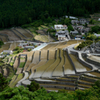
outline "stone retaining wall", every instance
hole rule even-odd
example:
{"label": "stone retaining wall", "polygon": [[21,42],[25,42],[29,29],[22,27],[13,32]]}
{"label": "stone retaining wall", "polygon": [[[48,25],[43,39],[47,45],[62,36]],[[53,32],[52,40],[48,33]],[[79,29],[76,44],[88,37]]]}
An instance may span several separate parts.
{"label": "stone retaining wall", "polygon": [[71,88],[73,87],[68,87],[56,86],[51,86],[39,85],[44,87],[47,88],[55,88],[60,89],[73,90],[74,92],[75,88],[76,87]]}
{"label": "stone retaining wall", "polygon": [[72,65],[75,72],[76,74],[77,72],[75,66],[71,58],[68,53],[68,49],[66,49],[67,54],[68,58],[70,61],[70,62]]}
{"label": "stone retaining wall", "polygon": [[80,54],[77,52],[71,51],[71,54],[73,54],[77,56],[79,62],[83,64],[85,66],[91,69],[92,70],[93,69],[92,65],[91,65],[85,61],[83,59],[81,55],[81,52]]}
{"label": "stone retaining wall", "polygon": [[95,65],[97,65],[98,68],[100,68],[99,65],[100,67],[100,63],[90,59],[89,59],[87,56],[86,61]]}

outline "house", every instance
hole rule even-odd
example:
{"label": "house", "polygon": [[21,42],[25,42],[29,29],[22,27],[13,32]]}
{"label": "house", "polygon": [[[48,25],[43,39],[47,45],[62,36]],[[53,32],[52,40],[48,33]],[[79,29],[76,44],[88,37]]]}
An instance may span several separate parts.
{"label": "house", "polygon": [[29,43],[21,43],[18,45],[20,48],[24,48],[24,47],[29,45]]}
{"label": "house", "polygon": [[94,33],[94,34],[96,37],[100,37],[100,34],[98,34]]}
{"label": "house", "polygon": [[3,53],[12,54],[13,54],[13,51],[11,50],[3,50]]}
{"label": "house", "polygon": [[34,46],[25,46],[24,49],[34,49]]}
{"label": "house", "polygon": [[69,18],[66,14],[65,18],[67,18],[77,20],[78,18],[77,17],[69,16]]}
{"label": "house", "polygon": [[80,20],[79,18],[79,23],[83,25],[85,24],[89,24],[89,23],[86,19],[82,18]]}
{"label": "house", "polygon": [[79,24],[79,21],[77,20],[71,20],[71,24],[74,25],[75,24]]}
{"label": "house", "polygon": [[76,35],[75,38],[82,39],[82,35]]}
{"label": "house", "polygon": [[98,18],[98,21],[100,21],[100,18]]}
{"label": "house", "polygon": [[56,30],[63,29],[67,29],[67,25],[54,25],[54,27]]}
{"label": "house", "polygon": [[82,31],[82,33],[88,33],[90,30],[90,28],[84,28]]}
{"label": "house", "polygon": [[61,41],[70,39],[69,34],[70,33],[66,30],[67,31],[61,31],[57,32],[55,36],[57,36],[59,41]]}
{"label": "house", "polygon": [[79,34],[77,33],[80,33],[76,30],[72,31],[69,32],[73,35]]}

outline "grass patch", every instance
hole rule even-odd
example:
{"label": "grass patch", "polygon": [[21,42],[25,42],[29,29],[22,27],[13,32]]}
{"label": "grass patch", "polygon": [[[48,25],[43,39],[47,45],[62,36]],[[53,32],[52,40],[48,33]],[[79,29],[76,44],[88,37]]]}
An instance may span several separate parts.
{"label": "grass patch", "polygon": [[17,78],[10,87],[13,88],[18,82],[19,81],[23,78],[23,74],[19,74],[17,77]]}
{"label": "grass patch", "polygon": [[13,82],[14,82],[17,77],[17,75],[14,75],[11,80],[9,84],[10,88]]}
{"label": "grass patch", "polygon": [[20,62],[19,68],[23,68],[25,66],[25,62]]}
{"label": "grass patch", "polygon": [[8,65],[9,73],[9,77],[8,75],[7,79],[9,83],[12,78],[14,74],[13,68],[9,66]]}

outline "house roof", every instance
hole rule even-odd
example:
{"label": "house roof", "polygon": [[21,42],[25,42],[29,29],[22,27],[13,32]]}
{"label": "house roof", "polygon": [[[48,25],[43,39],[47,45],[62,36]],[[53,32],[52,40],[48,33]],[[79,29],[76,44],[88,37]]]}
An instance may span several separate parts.
{"label": "house roof", "polygon": [[[73,16],[69,16],[70,19],[78,19],[78,18]],[[68,18],[67,14],[65,17]]]}
{"label": "house roof", "polygon": [[74,31],[70,31],[70,33],[78,33],[78,31],[76,30]]}
{"label": "house roof", "polygon": [[54,25],[55,29],[57,27],[67,27],[67,25]]}
{"label": "house roof", "polygon": [[95,34],[97,33],[93,34],[98,37],[100,37],[100,34]]}

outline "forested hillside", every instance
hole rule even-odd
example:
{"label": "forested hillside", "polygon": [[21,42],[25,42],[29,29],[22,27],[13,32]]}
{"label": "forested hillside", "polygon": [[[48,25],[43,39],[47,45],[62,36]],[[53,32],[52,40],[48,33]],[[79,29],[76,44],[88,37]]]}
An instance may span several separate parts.
{"label": "forested hillside", "polygon": [[28,23],[32,22],[34,20],[41,19],[43,21],[48,18],[49,19],[55,17],[59,17],[65,15],[83,16],[85,17],[89,15],[90,13],[99,12],[100,10],[100,5],[99,7],[100,1],[100,0],[0,0],[0,28],[5,28],[14,26],[18,26]]}

